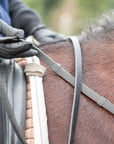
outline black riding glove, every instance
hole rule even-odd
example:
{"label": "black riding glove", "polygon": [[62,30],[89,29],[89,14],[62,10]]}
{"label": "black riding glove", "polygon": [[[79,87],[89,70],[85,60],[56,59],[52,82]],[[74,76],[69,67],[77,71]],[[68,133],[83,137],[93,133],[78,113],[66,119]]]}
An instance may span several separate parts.
{"label": "black riding glove", "polygon": [[40,43],[53,42],[64,39],[66,37],[61,34],[59,34],[49,29],[42,25],[40,26],[39,27],[33,34],[33,35],[37,41],[38,40]]}
{"label": "black riding glove", "polygon": [[9,36],[7,37],[0,37],[0,57],[3,58],[9,59],[12,58],[21,57],[25,57],[32,56],[37,54],[37,51],[33,49],[32,48],[32,43],[21,41],[20,42],[19,38],[23,38],[24,36],[24,31],[19,29],[16,29],[10,26],[0,19],[0,33],[4,34],[5,36]]}

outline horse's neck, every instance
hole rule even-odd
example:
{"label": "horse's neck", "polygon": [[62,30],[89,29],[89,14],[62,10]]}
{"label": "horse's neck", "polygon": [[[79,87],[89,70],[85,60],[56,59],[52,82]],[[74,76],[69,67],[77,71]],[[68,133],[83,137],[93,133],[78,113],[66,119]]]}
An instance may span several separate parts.
{"label": "horse's neck", "polygon": [[[50,143],[55,143],[53,144],[62,143],[67,143],[71,112],[73,93],[73,88],[67,83],[60,78],[48,68],[44,77],[44,88],[48,118],[49,134]],[[90,44],[85,43],[81,43],[82,54],[83,66],[83,77],[82,81],[91,88],[97,92],[101,95],[108,98],[110,100],[112,100],[112,78],[111,74],[112,66],[112,58],[113,60],[112,52],[112,48],[111,44],[108,48],[108,43],[104,45],[99,41],[100,44],[91,42]],[[80,101],[79,111],[74,143],[88,143],[102,143],[106,144],[111,143],[113,135],[112,132],[113,130],[112,125],[113,121],[113,117],[106,111],[97,106],[96,104],[85,96],[81,94]],[[40,48],[57,62],[61,64],[63,68],[64,68],[69,72],[74,75],[74,53],[72,44],[68,41],[64,42],[64,41],[56,44],[46,45]],[[107,135],[106,131],[109,131]],[[108,119],[108,123],[106,122]]]}
{"label": "horse's neck", "polygon": [[[100,40],[96,40],[98,41],[81,42],[82,57],[83,71],[82,77],[82,82],[84,83],[91,88],[101,95],[110,99],[111,101],[112,91],[113,93],[112,88],[113,83],[112,79],[113,75],[112,71],[113,69],[113,60],[114,62],[113,49],[114,45],[112,41]],[[74,53],[72,43],[71,44],[68,40],[67,42],[62,42],[57,44],[47,45],[43,47],[44,51],[50,56],[57,62],[61,64],[62,64],[62,66],[72,74],[74,74]]]}
{"label": "horse's neck", "polygon": [[98,93],[103,96],[109,98],[107,99],[112,100],[113,86],[113,82],[112,77],[114,77],[114,73],[112,71],[114,68],[113,61],[114,63],[114,44],[110,41],[103,40],[99,40],[97,41],[91,41],[87,43],[82,42],[81,44],[82,48],[83,64],[83,82]]}

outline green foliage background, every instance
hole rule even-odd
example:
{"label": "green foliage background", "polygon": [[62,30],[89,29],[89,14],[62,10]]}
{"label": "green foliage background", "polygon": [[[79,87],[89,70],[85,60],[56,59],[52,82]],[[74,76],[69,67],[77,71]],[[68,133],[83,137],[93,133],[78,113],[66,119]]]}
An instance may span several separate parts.
{"label": "green foliage background", "polygon": [[66,35],[68,35],[79,34],[85,26],[95,18],[100,15],[109,11],[114,8],[114,0],[23,0],[24,4],[25,3],[31,8],[37,11],[41,16],[45,25],[56,31],[60,32]]}

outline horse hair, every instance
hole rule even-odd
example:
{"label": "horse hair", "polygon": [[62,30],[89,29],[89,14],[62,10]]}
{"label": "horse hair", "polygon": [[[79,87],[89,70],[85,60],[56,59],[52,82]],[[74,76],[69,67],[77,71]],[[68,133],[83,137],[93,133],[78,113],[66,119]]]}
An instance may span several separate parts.
{"label": "horse hair", "polygon": [[[80,42],[81,43],[85,43],[83,42],[90,43],[90,41],[106,40],[114,41],[114,10],[112,10],[106,14],[102,14],[102,15],[95,19],[94,20],[94,25],[90,25],[85,27],[80,36],[78,36],[78,38]],[[60,42],[64,42],[67,40],[65,39],[61,40],[58,40],[54,42],[44,43],[40,44],[38,47],[42,49],[44,46],[48,44],[48,45],[52,45],[57,43]]]}
{"label": "horse hair", "polygon": [[94,20],[96,24],[92,25],[89,25],[88,28],[81,33],[81,36],[79,36],[79,39],[82,43],[82,41],[84,42],[99,40],[103,39],[104,40],[108,39],[112,41],[114,40],[114,9],[112,10],[106,14],[104,14],[100,16],[96,19]]}

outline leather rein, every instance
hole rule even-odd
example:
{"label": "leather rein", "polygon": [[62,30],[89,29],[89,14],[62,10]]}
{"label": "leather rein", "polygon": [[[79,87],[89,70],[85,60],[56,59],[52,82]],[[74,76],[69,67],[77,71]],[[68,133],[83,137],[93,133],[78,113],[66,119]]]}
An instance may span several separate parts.
{"label": "leather rein", "polygon": [[82,73],[82,60],[81,49],[80,44],[77,38],[78,37],[69,37],[69,38],[73,44],[74,51],[75,57],[75,83],[74,96],[73,100],[72,111],[70,123],[69,135],[68,144],[72,144],[73,142],[75,131],[76,125],[78,114],[79,105],[80,97],[81,89]]}
{"label": "leather rein", "polygon": [[[64,79],[73,86],[75,86],[73,103],[72,110],[70,126],[69,135],[68,144],[73,144],[73,142],[75,131],[77,119],[79,106],[80,94],[81,92],[93,100],[98,104],[106,109],[113,114],[114,114],[114,105],[105,98],[101,96],[97,93],[82,83],[81,84],[82,74],[82,65],[81,54],[81,50],[79,42],[77,38],[78,37],[73,36],[71,37],[69,37],[69,38],[73,44],[75,57],[75,78],[65,70],[61,67],[61,65],[55,62],[42,51],[34,45],[33,45],[35,50],[36,49],[38,52],[38,57],[54,71],[61,77]],[[7,90],[5,85],[4,84],[4,79],[1,78],[1,81],[0,90],[2,94],[0,96],[3,102],[3,105],[7,113],[11,123],[16,133],[22,144],[27,144],[27,143],[24,138],[24,137],[21,133],[21,131],[19,127],[12,109],[12,107],[7,96]]]}

